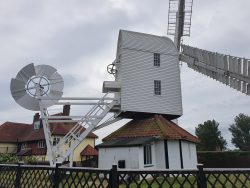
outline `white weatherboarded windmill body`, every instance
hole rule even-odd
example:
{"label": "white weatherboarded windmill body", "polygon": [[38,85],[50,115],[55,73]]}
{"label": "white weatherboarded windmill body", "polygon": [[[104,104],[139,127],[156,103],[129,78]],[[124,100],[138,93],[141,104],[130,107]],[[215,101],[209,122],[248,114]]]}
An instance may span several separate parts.
{"label": "white weatherboarded windmill body", "polygon": [[[182,44],[182,37],[190,35],[192,8],[193,0],[169,0],[168,34],[176,36],[173,43],[169,38],[128,31],[120,31],[118,42],[116,59],[112,64],[108,66],[108,72],[115,75],[115,81],[107,81],[103,83],[103,92],[106,93],[103,98],[83,97],[62,97],[63,80],[54,68],[46,65],[38,66],[30,64],[23,68],[11,82],[11,91],[12,95],[18,104],[28,109],[41,111],[41,119],[43,123],[46,141],[48,157],[51,165],[65,161],[79,144],[90,132],[108,125],[123,118],[138,118],[150,116],[154,114],[159,114],[170,120],[180,117],[182,113],[181,91],[180,78],[179,61],[187,63],[189,67],[197,71],[248,95],[250,94],[250,61],[246,59],[211,52],[192,47]],[[63,104],[78,105],[93,105],[90,110],[86,115],[64,117],[56,116],[49,116],[47,108],[53,105],[65,105]],[[76,124],[60,142],[55,146],[52,145],[50,126],[49,122],[76,122]],[[115,112],[114,116],[106,122],[100,123],[109,112]],[[114,93],[114,97],[108,97],[108,93]]]}
{"label": "white weatherboarded windmill body", "polygon": [[121,30],[119,34],[116,59],[108,68],[111,68],[111,73],[115,74],[115,81],[111,82],[111,81],[104,82],[103,87],[103,92],[109,92],[116,91],[116,97],[120,99],[120,106],[115,106],[114,109],[119,117],[135,118],[148,116],[152,116],[152,114],[161,114],[170,119],[174,119],[180,117],[182,113],[181,86],[180,81],[179,58],[179,54],[173,42],[169,38],[152,35]]}

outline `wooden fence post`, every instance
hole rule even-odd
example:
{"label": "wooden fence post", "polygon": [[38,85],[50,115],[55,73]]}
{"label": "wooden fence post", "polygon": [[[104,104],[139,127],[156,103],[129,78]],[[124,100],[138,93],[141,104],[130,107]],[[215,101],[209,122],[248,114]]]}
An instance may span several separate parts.
{"label": "wooden fence post", "polygon": [[21,186],[21,180],[22,172],[21,165],[25,164],[23,163],[25,162],[18,162],[17,170],[16,171],[16,175],[15,186],[16,188],[20,188]]}
{"label": "wooden fence post", "polygon": [[53,178],[53,188],[58,188],[60,183],[60,175],[59,166],[63,165],[61,164],[63,163],[56,163],[55,172]]}
{"label": "wooden fence post", "polygon": [[197,179],[197,184],[198,188],[207,188],[207,185],[206,178],[205,174],[203,170],[203,164],[198,164],[197,166],[198,170]]}
{"label": "wooden fence post", "polygon": [[110,178],[109,176],[110,180],[109,183],[110,181],[110,187],[113,188],[118,188],[119,186],[118,180],[117,165],[112,165],[111,173],[110,174]]}

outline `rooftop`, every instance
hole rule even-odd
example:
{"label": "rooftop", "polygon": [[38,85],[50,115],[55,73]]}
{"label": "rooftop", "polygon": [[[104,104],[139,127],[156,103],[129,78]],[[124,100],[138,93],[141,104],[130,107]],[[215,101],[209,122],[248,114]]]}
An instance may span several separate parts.
{"label": "rooftop", "polygon": [[[45,140],[44,132],[42,126],[38,129],[34,129],[34,126],[32,122],[32,124],[28,124],[12,122],[5,122],[4,124],[0,125],[0,142],[5,143],[10,143],[23,142],[39,140]],[[62,136],[66,135],[75,124],[76,123],[51,123],[50,126],[52,135]],[[98,136],[93,133],[91,133],[86,137],[89,138],[98,138]],[[83,131],[85,130],[84,128]]]}
{"label": "rooftop", "polygon": [[90,145],[87,145],[82,151],[80,154],[82,156],[98,156],[98,151]]}
{"label": "rooftop", "polygon": [[109,141],[120,140],[135,138],[142,137],[153,137],[161,139],[178,140],[184,140],[189,141],[194,143],[198,143],[199,141],[197,137],[191,134],[173,122],[166,119],[162,116],[160,115],[156,115],[150,118],[137,120],[133,120],[129,122],[116,131],[112,133],[106,137],[102,140],[104,143]]}

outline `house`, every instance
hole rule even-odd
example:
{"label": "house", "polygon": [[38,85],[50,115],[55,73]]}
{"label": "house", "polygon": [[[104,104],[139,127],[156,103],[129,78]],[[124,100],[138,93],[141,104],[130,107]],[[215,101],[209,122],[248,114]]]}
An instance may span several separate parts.
{"label": "house", "polygon": [[103,143],[97,146],[99,150],[99,168],[110,168],[114,164],[118,164],[118,167],[122,168],[137,169],[192,169],[196,168],[197,162],[196,145],[199,141],[198,138],[189,133],[173,122],[166,119],[160,115],[153,115],[155,116],[145,119],[139,119],[133,120],[123,126],[103,139]]}
{"label": "house", "polygon": [[[25,156],[35,156],[38,161],[48,161],[46,145],[45,137],[44,135],[43,126],[41,122],[39,113],[35,113],[32,124],[28,124],[12,122],[7,122],[3,123],[0,127],[0,153],[9,153],[16,154],[20,157]],[[97,161],[96,157],[98,154],[97,150],[94,149],[95,145],[95,141],[98,137],[94,133],[90,133],[78,146],[74,151],[73,156],[73,162],[77,165],[81,165],[82,162],[93,158]],[[60,122],[56,123],[50,123],[50,127],[53,141],[53,145],[56,145],[64,135],[66,135],[69,131],[74,125],[74,123],[65,123]],[[62,113],[56,114],[58,116],[68,116],[70,112],[70,105],[65,105]]]}

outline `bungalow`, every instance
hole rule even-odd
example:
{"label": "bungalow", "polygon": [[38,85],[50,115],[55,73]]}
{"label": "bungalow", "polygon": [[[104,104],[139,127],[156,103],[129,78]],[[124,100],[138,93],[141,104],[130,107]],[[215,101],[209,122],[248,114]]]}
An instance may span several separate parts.
{"label": "bungalow", "polygon": [[[0,125],[0,153],[9,153],[16,154],[21,157],[24,156],[35,156],[38,161],[48,161],[46,145],[45,139],[42,122],[40,120],[40,116],[38,112],[34,116],[32,124],[28,124],[12,122],[6,122]],[[81,165],[84,161],[89,160],[93,158],[97,159],[96,157],[98,154],[97,150],[94,149],[95,145],[95,141],[98,137],[94,133],[90,133],[78,146],[74,151],[73,156],[73,162],[77,165]],[[74,125],[73,123],[63,123],[51,123],[50,126],[51,131],[54,145],[58,143],[63,136],[67,134]],[[62,113],[56,114],[58,116],[68,116],[70,112],[70,105],[65,105]],[[91,165],[96,166],[97,165]]]}
{"label": "bungalow", "polygon": [[192,169],[196,168],[197,162],[196,143],[198,143],[198,138],[192,135],[173,122],[166,119],[160,115],[156,115],[150,118],[131,121],[116,131],[112,133],[103,139],[103,143],[97,146],[99,149],[99,168],[110,168],[114,164],[118,164],[118,168],[141,169]]}

